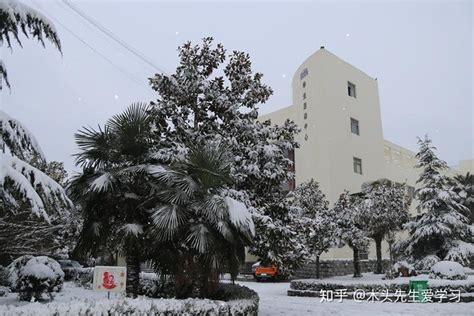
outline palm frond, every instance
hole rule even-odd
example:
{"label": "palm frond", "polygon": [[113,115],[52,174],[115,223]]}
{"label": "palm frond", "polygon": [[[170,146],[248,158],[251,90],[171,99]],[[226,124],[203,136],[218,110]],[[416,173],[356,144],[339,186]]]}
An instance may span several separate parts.
{"label": "palm frond", "polygon": [[200,223],[201,224],[194,225],[190,228],[186,242],[191,248],[197,251],[202,254],[206,253],[209,250],[213,243],[212,235],[209,230],[204,224]]}
{"label": "palm frond", "polygon": [[162,241],[171,240],[174,236],[180,226],[186,219],[187,213],[184,209],[180,209],[178,205],[166,205],[159,208],[152,213],[152,218],[154,226],[154,232],[158,239]]}

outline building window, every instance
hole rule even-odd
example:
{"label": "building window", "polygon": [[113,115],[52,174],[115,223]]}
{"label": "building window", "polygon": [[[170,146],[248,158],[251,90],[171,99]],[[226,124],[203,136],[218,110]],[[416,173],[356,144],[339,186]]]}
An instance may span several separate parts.
{"label": "building window", "polygon": [[306,122],[304,125],[304,129],[307,129],[308,125]]}
{"label": "building window", "polygon": [[352,97],[356,98],[356,88],[355,84],[351,83],[352,82],[347,82],[348,86],[347,85],[348,90],[348,94],[351,98]]}
{"label": "building window", "polygon": [[303,93],[303,99],[306,99],[306,93]]}
{"label": "building window", "polygon": [[359,158],[353,157],[353,164],[354,172],[360,174],[362,174],[362,160]]}
{"label": "building window", "polygon": [[308,74],[308,70],[306,67],[305,70],[304,68],[300,74],[300,80],[301,80],[307,76]]}
{"label": "building window", "polygon": [[304,81],[302,85],[304,89],[306,86],[306,81]]}
{"label": "building window", "polygon": [[305,139],[307,142],[308,138],[308,135],[306,133],[305,135]]}
{"label": "building window", "polygon": [[307,113],[304,113],[304,119],[307,119]]}
{"label": "building window", "polygon": [[357,135],[360,135],[359,126],[359,121],[353,118],[349,119],[351,120],[351,132]]}
{"label": "building window", "polygon": [[307,104],[305,101],[303,104],[303,108],[306,109],[307,108]]}
{"label": "building window", "polygon": [[407,186],[407,194],[410,200],[413,199],[414,199],[415,193],[415,188],[411,186]]}

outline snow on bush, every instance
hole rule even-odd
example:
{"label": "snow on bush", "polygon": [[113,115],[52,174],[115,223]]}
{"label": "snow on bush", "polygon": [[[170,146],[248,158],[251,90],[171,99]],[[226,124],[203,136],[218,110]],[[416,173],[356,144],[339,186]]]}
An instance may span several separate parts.
{"label": "snow on bush", "polygon": [[78,286],[89,289],[92,289],[93,278],[94,268],[92,267],[84,268],[86,267],[83,267],[79,268],[75,268],[75,276],[74,283]]}
{"label": "snow on bush", "polygon": [[62,287],[64,279],[64,274],[58,262],[46,256],[40,256],[38,257],[33,257],[27,261],[25,260],[21,261],[26,263],[20,267],[17,273],[16,285],[16,289],[19,293],[19,299],[27,301],[44,300],[48,298],[52,299],[51,293],[60,291]]}
{"label": "snow on bush", "polygon": [[[232,284],[221,284],[220,292],[224,298],[229,298],[229,301],[221,300],[197,299],[154,299],[141,296],[136,299],[121,297],[110,299],[103,298],[97,299],[77,298],[67,302],[50,302],[45,304],[35,303],[20,306],[8,305],[0,305],[0,315],[6,314],[30,316],[45,315],[68,315],[72,316],[93,315],[205,315],[258,315],[258,295],[253,291],[245,287]],[[150,278],[145,277],[148,281]]]}
{"label": "snow on bush", "polygon": [[459,280],[463,280],[467,279],[464,269],[462,265],[456,262],[452,261],[441,261],[433,265],[431,269],[430,278],[436,279]]}
{"label": "snow on bush", "polygon": [[432,266],[442,260],[437,256],[435,255],[429,255],[416,262],[415,265],[414,264],[416,270],[430,270]]}
{"label": "snow on bush", "polygon": [[368,273],[364,273],[362,278],[354,278],[350,275],[341,276],[322,279],[306,279],[292,280],[290,284],[290,289],[294,290],[303,291],[318,292],[321,290],[330,290],[335,291],[338,289],[346,289],[348,293],[358,290],[381,292],[387,290],[394,294],[398,289],[409,293],[409,280],[427,280],[429,288],[435,291],[436,289],[443,290],[449,289],[452,290],[460,290],[461,293],[470,292],[474,292],[474,276],[463,280],[459,279],[455,280],[441,279],[431,279],[428,274],[422,274],[415,276],[404,278],[384,279],[383,275]]}

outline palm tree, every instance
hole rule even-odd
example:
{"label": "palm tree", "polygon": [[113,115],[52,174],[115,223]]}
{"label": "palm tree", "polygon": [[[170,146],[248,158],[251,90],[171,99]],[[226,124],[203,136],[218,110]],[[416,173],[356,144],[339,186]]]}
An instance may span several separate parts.
{"label": "palm tree", "polygon": [[149,186],[151,174],[156,167],[149,155],[154,143],[150,136],[152,129],[150,118],[147,113],[147,106],[140,104],[132,104],[124,113],[115,116],[107,122],[103,128],[94,129],[90,128],[84,128],[74,135],[81,152],[76,155],[76,164],[83,168],[83,172],[75,177],[68,188],[72,198],[81,206],[84,220],[84,224],[76,250],[76,254],[94,253],[103,248],[125,256],[127,268],[127,294],[133,296],[137,295],[140,268],[145,240],[145,233],[149,220],[149,214],[144,203],[149,195],[153,194],[153,186]]}
{"label": "palm tree", "polygon": [[152,217],[154,227],[152,231],[155,240],[160,246],[156,248],[160,252],[153,257],[159,274],[171,274],[174,278],[177,297],[197,296],[202,297],[213,297],[216,292],[220,273],[229,272],[234,280],[245,255],[245,246],[250,244],[254,233],[254,225],[250,213],[244,204],[231,197],[237,197],[239,192],[227,188],[232,182],[231,173],[232,161],[228,149],[223,144],[210,142],[190,148],[187,160],[172,166],[171,170],[159,170],[154,175],[166,188],[155,197],[158,206],[153,210]]}

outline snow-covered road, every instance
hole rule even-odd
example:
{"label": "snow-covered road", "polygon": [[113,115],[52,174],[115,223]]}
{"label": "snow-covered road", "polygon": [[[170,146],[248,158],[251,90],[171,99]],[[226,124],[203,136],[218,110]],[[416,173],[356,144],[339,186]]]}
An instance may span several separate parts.
{"label": "snow-covered road", "polygon": [[431,303],[427,304],[415,303],[391,303],[369,302],[355,302],[351,300],[346,300],[342,302],[320,302],[320,298],[306,297],[289,297],[286,293],[289,287],[289,283],[266,283],[244,282],[237,282],[240,284],[248,287],[256,291],[260,297],[260,302],[259,315],[263,316],[274,315],[349,315],[353,316],[358,315],[364,316],[393,315],[415,316],[424,315],[474,315],[474,303]]}

